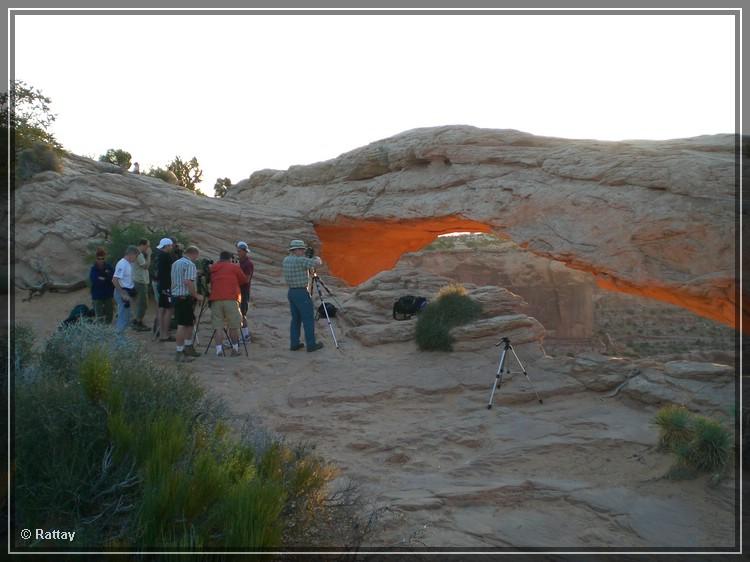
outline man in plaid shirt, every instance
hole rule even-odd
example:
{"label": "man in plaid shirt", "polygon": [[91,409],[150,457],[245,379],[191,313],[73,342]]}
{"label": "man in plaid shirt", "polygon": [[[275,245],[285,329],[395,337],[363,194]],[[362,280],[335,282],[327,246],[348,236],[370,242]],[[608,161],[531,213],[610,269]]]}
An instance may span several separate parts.
{"label": "man in plaid shirt", "polygon": [[171,295],[174,301],[175,316],[178,326],[176,336],[176,362],[191,361],[193,357],[201,356],[193,347],[193,325],[195,318],[193,311],[194,304],[203,300],[202,295],[198,294],[196,288],[197,270],[194,262],[199,258],[199,248],[190,245],[185,251],[184,256],[173,263],[171,269]]}
{"label": "man in plaid shirt", "polygon": [[290,336],[290,350],[295,351],[306,346],[300,342],[300,326],[304,326],[307,351],[313,352],[322,348],[324,343],[315,341],[313,302],[307,290],[310,269],[322,264],[320,257],[310,258],[305,257],[306,245],[302,240],[292,240],[289,246],[289,255],[284,258],[282,265],[285,282],[289,285],[288,296],[291,313]]}

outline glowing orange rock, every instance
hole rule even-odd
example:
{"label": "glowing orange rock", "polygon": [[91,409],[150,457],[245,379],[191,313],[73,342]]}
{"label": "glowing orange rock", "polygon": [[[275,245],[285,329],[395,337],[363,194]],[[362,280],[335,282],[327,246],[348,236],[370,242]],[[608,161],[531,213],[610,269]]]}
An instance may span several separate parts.
{"label": "glowing orange rock", "polygon": [[340,218],[333,222],[314,225],[321,244],[321,256],[328,266],[331,273],[351,285],[358,285],[380,272],[392,268],[404,253],[416,251],[428,245],[440,235],[459,231],[491,232],[491,228],[486,224],[456,216],[395,220],[361,220],[346,218]]}
{"label": "glowing orange rock", "polygon": [[[360,284],[380,272],[393,268],[404,253],[417,251],[429,244],[441,234],[464,231],[492,233],[492,228],[487,224],[454,215],[441,217],[392,220],[363,220],[341,217],[332,222],[316,224],[315,229],[321,243],[321,255],[332,274],[351,285]],[[638,285],[600,273],[581,263],[571,260],[570,267],[592,273],[601,288],[654,299],[684,307],[699,315],[737,328],[735,289],[734,281],[727,280],[724,287],[716,287],[713,295],[697,294],[674,287],[651,285]],[[742,327],[750,325],[745,319]]]}

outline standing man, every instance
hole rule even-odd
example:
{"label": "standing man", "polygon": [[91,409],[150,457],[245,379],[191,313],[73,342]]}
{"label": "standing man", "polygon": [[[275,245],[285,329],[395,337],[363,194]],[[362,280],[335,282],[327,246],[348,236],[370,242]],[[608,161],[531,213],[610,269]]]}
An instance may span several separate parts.
{"label": "standing man", "polygon": [[238,333],[241,326],[242,318],[238,301],[240,300],[241,287],[247,280],[247,276],[237,264],[231,262],[232,253],[225,251],[220,253],[219,261],[210,267],[211,278],[211,291],[210,295],[212,323],[215,334],[218,330],[216,350],[217,355],[223,355],[222,343],[223,339],[220,334],[226,324],[232,348],[231,357],[239,356],[239,338]]}
{"label": "standing man", "polygon": [[193,357],[199,357],[200,353],[194,349],[192,337],[195,318],[193,311],[194,303],[203,301],[203,296],[198,294],[196,286],[197,276],[197,269],[194,262],[199,258],[199,249],[194,246],[189,246],[185,251],[183,256],[172,264],[171,271],[171,293],[174,300],[174,309],[177,322],[176,347],[176,362],[191,361]]}
{"label": "standing man", "polygon": [[138,255],[138,251],[137,247],[132,245],[127,247],[124,257],[117,262],[112,281],[115,289],[114,293],[114,297],[118,307],[118,314],[116,324],[116,330],[119,334],[123,334],[130,323],[131,305],[131,297],[135,295],[135,288],[132,275],[132,265],[136,260]]}
{"label": "standing man", "polygon": [[98,248],[95,257],[96,260],[90,271],[91,294],[93,306],[97,321],[105,323],[108,325],[112,323],[113,317],[113,304],[114,286],[112,282],[114,269],[110,263],[106,262],[106,251],[102,248]]}
{"label": "standing man", "polygon": [[313,303],[307,288],[310,269],[322,264],[320,257],[310,258],[305,257],[306,245],[302,240],[291,240],[289,247],[290,254],[284,258],[282,265],[285,282],[289,285],[288,298],[291,313],[290,336],[290,350],[295,351],[306,346],[300,342],[300,323],[304,326],[305,336],[308,352],[313,352],[323,347],[323,342],[315,342]]}
{"label": "standing man", "polygon": [[245,242],[241,241],[236,244],[239,261],[239,265],[242,271],[247,277],[247,282],[240,285],[240,309],[242,317],[242,325],[241,330],[244,341],[250,341],[250,335],[246,317],[249,305],[250,292],[251,282],[254,271],[254,265],[249,256],[249,247]]}
{"label": "standing man", "polygon": [[151,251],[148,239],[141,239],[138,243],[137,247],[139,251],[136,261],[133,265],[133,280],[137,291],[135,317],[133,321],[133,328],[138,331],[149,331],[149,329],[143,322],[147,307],[149,290],[149,269],[151,258]]}
{"label": "standing man", "polygon": [[171,284],[171,269],[173,261],[171,255],[171,251],[174,245],[172,240],[168,238],[162,238],[157,246],[156,261],[156,276],[157,304],[158,308],[157,317],[160,342],[175,341],[175,339],[169,335],[172,311]]}

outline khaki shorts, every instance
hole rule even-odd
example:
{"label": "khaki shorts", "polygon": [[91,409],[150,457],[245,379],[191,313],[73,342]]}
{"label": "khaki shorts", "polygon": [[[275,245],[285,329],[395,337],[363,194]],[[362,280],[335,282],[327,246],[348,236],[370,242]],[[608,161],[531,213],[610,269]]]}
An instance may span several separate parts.
{"label": "khaki shorts", "polygon": [[233,300],[221,300],[219,301],[212,301],[211,305],[212,325],[213,329],[223,329],[225,325],[229,329],[240,329],[242,319],[238,302]]}

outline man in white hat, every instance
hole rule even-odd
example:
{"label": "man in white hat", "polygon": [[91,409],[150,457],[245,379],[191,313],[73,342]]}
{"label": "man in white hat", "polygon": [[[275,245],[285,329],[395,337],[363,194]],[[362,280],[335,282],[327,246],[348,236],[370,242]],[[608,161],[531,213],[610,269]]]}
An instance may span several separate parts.
{"label": "man in white hat", "polygon": [[174,244],[170,238],[162,238],[157,246],[156,258],[156,294],[158,310],[157,315],[160,341],[176,341],[169,334],[172,312],[171,289],[171,270],[173,259],[171,254]]}
{"label": "man in white hat", "polygon": [[247,283],[240,285],[240,309],[242,317],[242,323],[241,332],[244,340],[249,341],[250,335],[246,317],[248,309],[250,294],[251,282],[254,271],[254,265],[249,256],[249,246],[243,241],[239,241],[236,245],[239,265],[242,271],[247,277]]}
{"label": "man in white hat", "polygon": [[309,275],[309,270],[321,265],[322,261],[319,257],[309,258],[305,257],[306,245],[302,240],[291,240],[289,247],[289,255],[284,258],[282,265],[285,282],[289,285],[288,296],[291,314],[290,335],[290,350],[295,351],[306,346],[300,342],[300,326],[304,326],[306,345],[308,352],[313,352],[323,347],[323,342],[315,342],[314,325],[314,312],[312,300],[307,290]]}

